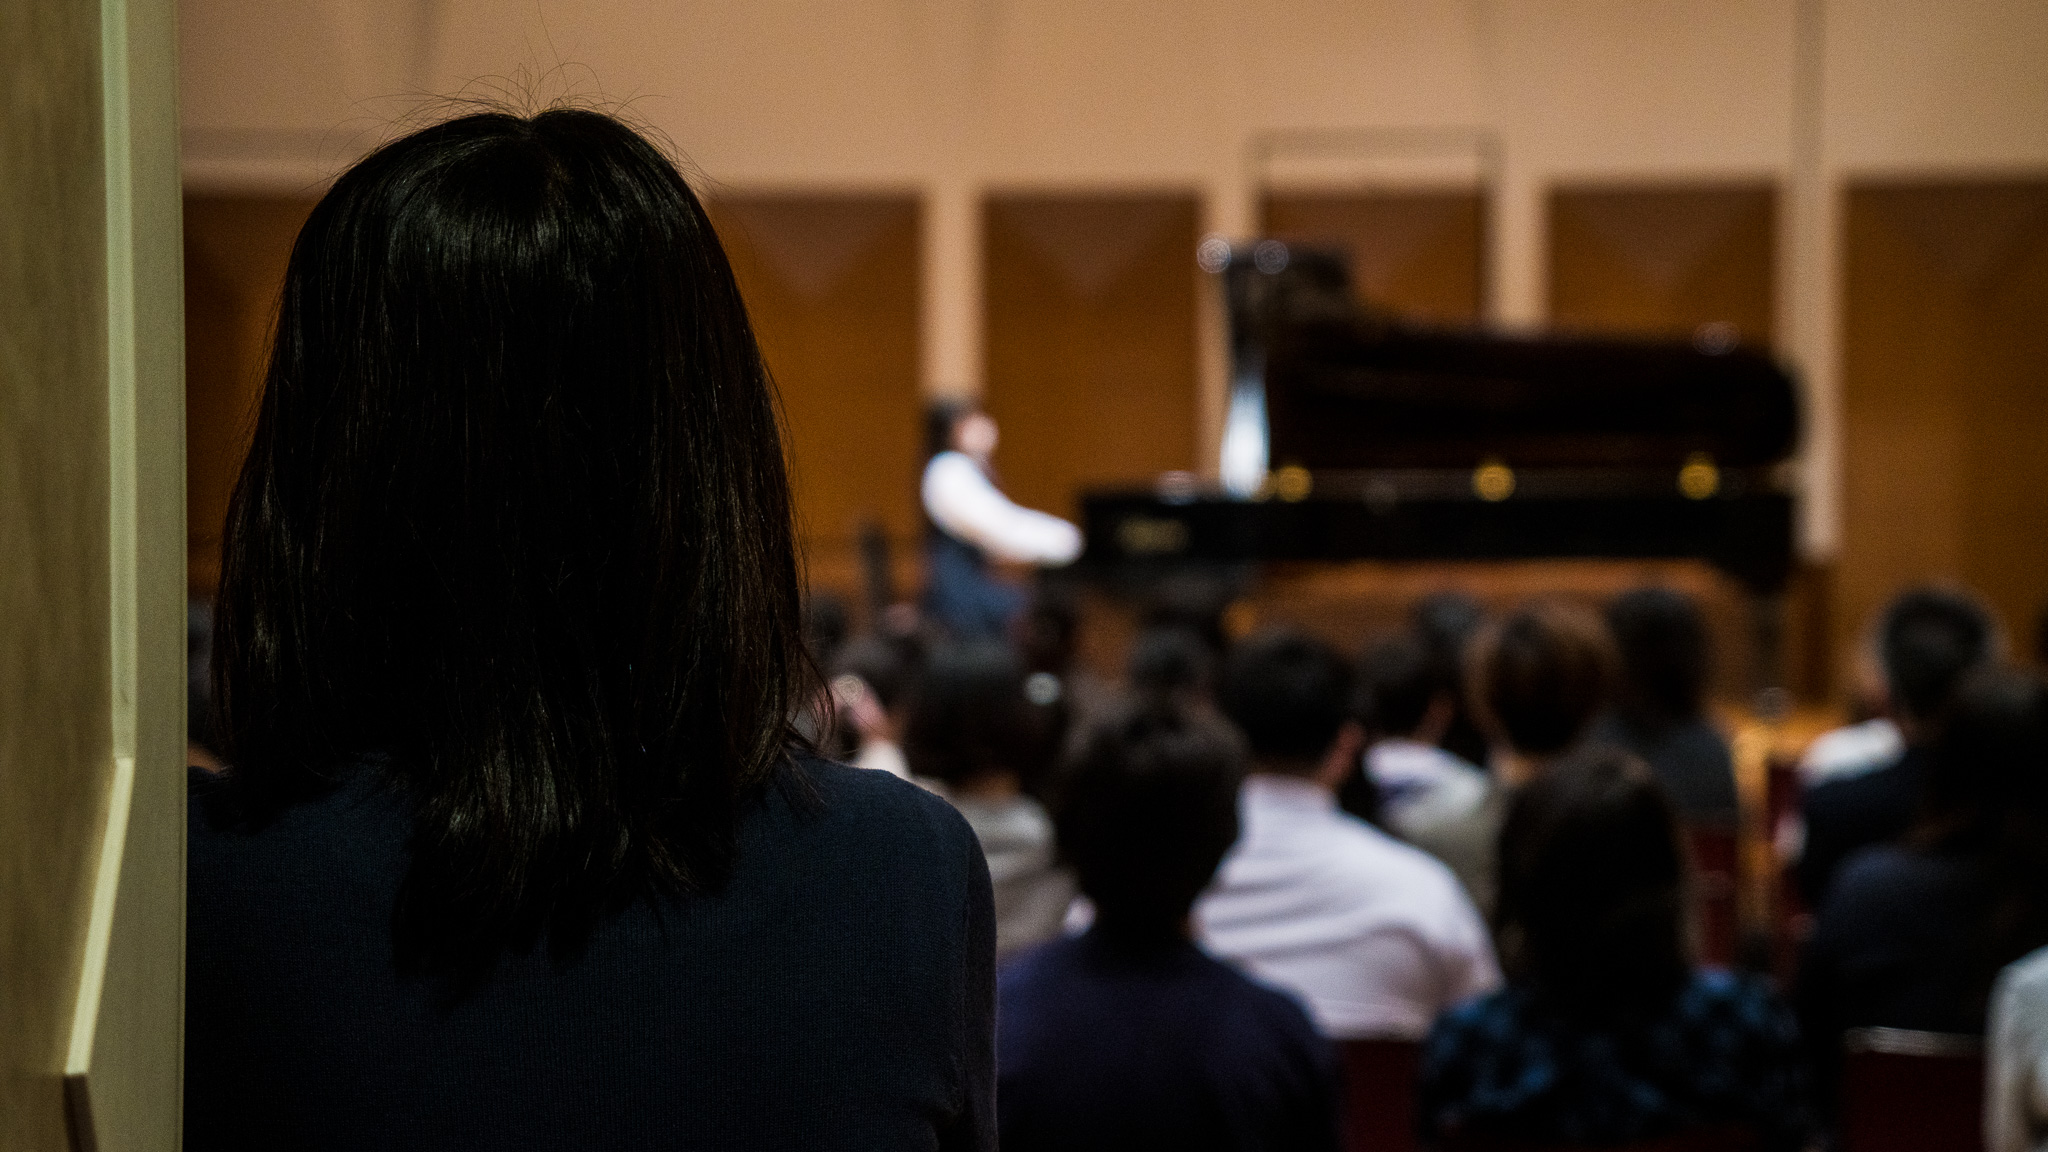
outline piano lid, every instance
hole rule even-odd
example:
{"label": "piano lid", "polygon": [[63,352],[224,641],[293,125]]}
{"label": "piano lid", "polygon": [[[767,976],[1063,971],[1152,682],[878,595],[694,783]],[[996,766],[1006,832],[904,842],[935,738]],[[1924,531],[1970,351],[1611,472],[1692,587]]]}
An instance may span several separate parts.
{"label": "piano lid", "polygon": [[1299,465],[1314,470],[1465,468],[1495,458],[1515,468],[1675,468],[1702,452],[1722,468],[1760,467],[1784,460],[1798,441],[1798,412],[1793,381],[1770,357],[1754,349],[1717,343],[1571,336],[1517,336],[1410,325],[1357,308],[1350,295],[1348,272],[1339,254],[1266,242],[1207,263],[1222,274],[1229,303],[1237,391],[1261,388],[1271,466]]}

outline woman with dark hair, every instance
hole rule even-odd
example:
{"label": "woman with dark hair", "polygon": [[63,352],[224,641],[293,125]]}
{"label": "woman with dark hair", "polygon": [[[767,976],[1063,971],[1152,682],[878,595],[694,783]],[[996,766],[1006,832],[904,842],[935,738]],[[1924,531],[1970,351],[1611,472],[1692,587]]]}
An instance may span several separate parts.
{"label": "woman with dark hair", "polygon": [[671,160],[619,121],[594,111],[467,115],[388,143],[341,176],[307,219],[288,266],[256,431],[228,516],[214,655],[223,778],[194,781],[189,838],[185,1141],[192,1148],[992,1147],[992,907],[984,862],[964,821],[909,783],[812,759],[792,737],[791,717],[813,689],[803,653],[790,502],[770,382],[720,242]]}
{"label": "woman with dark hair", "polygon": [[1644,759],[1666,790],[1683,819],[1692,824],[1733,828],[1738,814],[1732,756],[1726,739],[1705,714],[1704,698],[1711,665],[1705,621],[1692,597],[1673,589],[1650,586],[1627,591],[1608,604],[1605,615],[1620,657],[1613,707],[1595,729],[1595,738],[1627,749]]}
{"label": "woman with dark hair", "polygon": [[935,650],[920,671],[911,697],[902,748],[912,774],[953,803],[979,839],[993,883],[998,958],[1057,935],[1076,892],[1072,874],[1058,863],[1054,827],[1045,807],[1030,793],[1033,779],[1057,749],[1059,735],[1046,729],[1058,717],[1027,697],[1027,677],[1016,653],[998,640],[954,641]]}
{"label": "woman with dark hair", "polygon": [[1833,1087],[1845,1029],[1879,1027],[1966,1034],[1984,1033],[1993,984],[2001,967],[2048,943],[2048,725],[2048,685],[2028,670],[1992,667],[1966,676],[1939,721],[1915,823],[1902,842],[1866,848],[1844,862],[1817,917],[1799,977],[1800,1006],[1821,1084]]}
{"label": "woman with dark hair", "polygon": [[927,549],[926,611],[945,629],[963,637],[1003,635],[1026,606],[1023,590],[997,577],[990,569],[990,560],[1055,567],[1071,563],[1082,550],[1079,530],[1063,519],[1015,505],[995,486],[990,462],[999,437],[995,421],[971,402],[955,400],[937,403],[927,411],[927,462],[920,484],[921,499],[931,528]]}
{"label": "woman with dark hair", "polygon": [[1616,658],[1612,639],[1599,615],[1571,601],[1541,598],[1474,629],[1465,658],[1465,701],[1489,744],[1485,795],[1436,820],[1408,828],[1404,834],[1417,846],[1449,864],[1483,913],[1494,910],[1498,834],[1513,791],[1544,772],[1547,765],[1583,743],[1610,691]]}
{"label": "woman with dark hair", "polygon": [[1585,1145],[1618,1144],[1715,1129],[1739,1130],[1768,1149],[1801,1149],[1809,1129],[1798,1037],[1792,1018],[1760,978],[1694,967],[1686,939],[1686,867],[1673,810],[1645,766],[1619,749],[1595,747],[1564,757],[1516,793],[1501,833],[1495,929],[1509,986],[1444,1014],[1427,1040],[1422,1077],[1423,1123],[1445,1146],[1483,1146],[1489,1141]]}

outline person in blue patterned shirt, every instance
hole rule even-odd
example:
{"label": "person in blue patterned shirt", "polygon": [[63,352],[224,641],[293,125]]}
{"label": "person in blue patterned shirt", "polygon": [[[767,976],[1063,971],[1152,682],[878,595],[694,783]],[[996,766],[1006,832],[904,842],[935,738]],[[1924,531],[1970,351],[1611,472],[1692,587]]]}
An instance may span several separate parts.
{"label": "person in blue patterned shirt", "polygon": [[1446,1148],[1502,1141],[1598,1146],[1724,1130],[1774,1152],[1804,1147],[1812,1125],[1796,1020],[1763,978],[1693,965],[1685,933],[1685,862],[1673,809],[1644,764],[1622,751],[1596,746],[1568,757],[1522,790],[1512,802],[1500,839],[1496,936],[1509,982],[1503,990],[1454,1007],[1439,1018],[1424,1047],[1421,1093],[1423,1135]]}

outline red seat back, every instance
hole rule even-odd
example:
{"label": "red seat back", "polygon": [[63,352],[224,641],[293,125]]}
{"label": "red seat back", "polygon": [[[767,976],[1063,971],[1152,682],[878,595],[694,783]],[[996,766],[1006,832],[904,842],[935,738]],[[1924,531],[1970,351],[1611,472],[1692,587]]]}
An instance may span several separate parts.
{"label": "red seat back", "polygon": [[1701,960],[1709,964],[1728,965],[1734,962],[1739,932],[1738,900],[1740,867],[1738,836],[1733,829],[1710,827],[1690,827],[1686,832],[1695,870],[1696,890],[1695,914],[1698,920],[1698,938]]}
{"label": "red seat back", "polygon": [[1370,1039],[1339,1042],[1342,1061],[1345,1146],[1348,1152],[1413,1152],[1417,1147],[1417,1095],[1421,1046],[1418,1042],[1389,1039]]}
{"label": "red seat back", "polygon": [[1862,1029],[1849,1033],[1842,1078],[1840,1152],[1976,1152],[1983,1148],[1982,1117],[1985,1072],[1980,1038],[1888,1029]]}
{"label": "red seat back", "polygon": [[[1760,1145],[1754,1134],[1745,1129],[1713,1128],[1698,1130],[1660,1139],[1629,1144],[1600,1146],[1597,1152],[1754,1152]],[[1453,1136],[1440,1141],[1434,1152],[1595,1152],[1590,1148],[1551,1144],[1534,1144],[1487,1137]]]}

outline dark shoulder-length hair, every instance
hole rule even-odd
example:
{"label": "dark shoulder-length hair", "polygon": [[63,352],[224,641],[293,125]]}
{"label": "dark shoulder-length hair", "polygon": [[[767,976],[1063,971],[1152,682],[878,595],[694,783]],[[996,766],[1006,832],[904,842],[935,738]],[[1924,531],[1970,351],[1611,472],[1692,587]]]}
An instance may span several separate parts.
{"label": "dark shoulder-length hair", "polygon": [[1563,1013],[1597,1024],[1652,1018],[1688,980],[1692,962],[1686,927],[1687,866],[1673,808],[1648,769],[1629,753],[1595,744],[1565,756],[1514,795],[1499,838],[1496,933],[1508,977]]}
{"label": "dark shoulder-length hair", "polygon": [[740,809],[787,758],[792,710],[810,675],[800,645],[798,566],[775,397],[727,259],[701,205],[668,157],[631,128],[601,112],[559,108],[531,116],[475,113],[388,143],[341,176],[312,212],[292,250],[255,435],[227,516],[215,646],[220,749],[245,793],[274,807],[315,792],[364,760],[383,765],[417,813],[413,860],[401,899],[402,936],[427,952],[488,954],[567,931],[653,887],[679,893],[716,889],[731,870]]}

